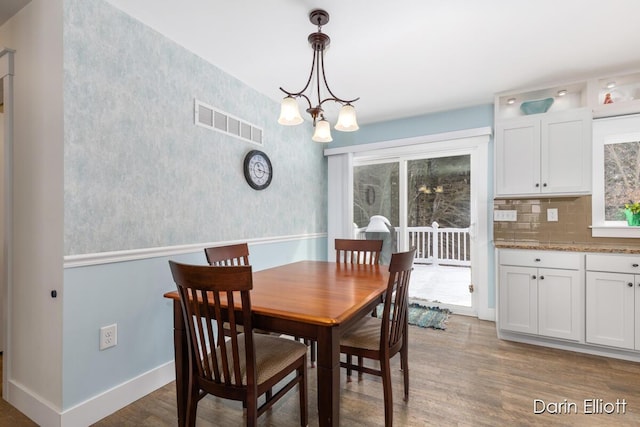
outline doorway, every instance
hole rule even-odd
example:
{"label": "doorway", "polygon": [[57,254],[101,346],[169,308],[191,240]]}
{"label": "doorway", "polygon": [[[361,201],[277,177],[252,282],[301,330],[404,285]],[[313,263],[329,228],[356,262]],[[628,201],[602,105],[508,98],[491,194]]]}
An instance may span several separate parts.
{"label": "doorway", "polygon": [[[426,295],[425,299],[440,307],[449,308],[455,313],[490,318],[489,298],[488,213],[489,206],[488,193],[488,134],[484,129],[470,130],[470,137],[448,138],[449,133],[408,140],[406,145],[399,144],[402,140],[386,143],[370,144],[375,148],[368,150],[363,147],[352,149],[351,154],[342,160],[336,155],[336,172],[341,164],[347,167],[342,182],[350,182],[349,197],[349,205],[343,205],[345,214],[349,210],[354,236],[362,231],[371,215],[384,215],[396,230],[398,250],[407,250],[415,245],[418,249],[411,286],[421,292],[431,285],[431,291],[440,293]],[[448,298],[443,288],[450,280],[458,281],[458,299]],[[428,276],[421,289],[414,282],[423,279]]]}
{"label": "doorway", "polygon": [[361,238],[371,216],[381,215],[388,219],[391,225],[396,231],[397,250],[406,250],[415,246],[417,250],[409,293],[410,298],[421,304],[448,308],[457,313],[475,314],[471,273],[472,259],[470,227],[472,218],[471,205],[471,154],[442,152],[382,159],[368,158],[354,161],[353,172],[353,219],[356,236]]}

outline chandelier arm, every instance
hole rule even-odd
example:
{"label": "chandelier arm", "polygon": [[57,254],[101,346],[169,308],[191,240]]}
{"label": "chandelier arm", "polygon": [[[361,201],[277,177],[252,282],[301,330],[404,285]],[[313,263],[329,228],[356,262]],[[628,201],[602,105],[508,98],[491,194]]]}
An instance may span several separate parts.
{"label": "chandelier arm", "polygon": [[314,69],[316,66],[317,56],[316,58],[317,52],[314,50],[311,67],[310,74],[306,83],[304,87],[298,92],[291,92],[284,90],[281,86],[280,88],[283,92],[291,96],[305,96],[305,97],[309,103],[310,104],[311,104],[309,98],[304,95],[303,92],[305,92],[308,88],[312,80],[314,73]]}
{"label": "chandelier arm", "polygon": [[304,98],[307,102],[310,108],[312,107],[310,99],[303,93],[302,92],[298,93],[290,92],[281,87],[279,89],[284,93],[292,97],[300,97]]}
{"label": "chandelier arm", "polygon": [[[319,100],[319,106],[326,101],[330,100],[334,100],[341,103],[345,104],[349,104],[356,101],[360,99],[359,97],[351,100],[345,100],[338,97],[332,92],[327,82],[324,66],[324,51],[321,51],[319,63],[321,67],[322,75],[325,87],[329,93],[333,98],[327,98],[320,102]],[[318,97],[319,95],[319,85],[318,87]]]}

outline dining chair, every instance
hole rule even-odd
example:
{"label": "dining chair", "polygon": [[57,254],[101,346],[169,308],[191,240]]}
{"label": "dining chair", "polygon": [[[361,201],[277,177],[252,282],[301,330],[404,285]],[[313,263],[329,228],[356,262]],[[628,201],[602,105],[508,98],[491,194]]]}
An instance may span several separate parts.
{"label": "dining chair", "polygon": [[[241,243],[239,244],[235,244],[222,246],[210,247],[204,249],[205,254],[208,264],[212,266],[244,266],[249,265],[249,251],[247,243]],[[270,332],[258,329],[254,329],[254,332],[259,333],[270,333]],[[225,332],[228,336],[230,332],[226,324],[225,323]],[[238,331],[243,332],[241,325],[238,325]]]}
{"label": "dining chair", "polygon": [[[375,265],[379,264],[383,244],[383,240],[342,239],[335,239],[334,243],[336,258],[336,263],[341,264],[360,264]],[[316,345],[313,341],[311,344],[311,363],[314,363],[316,355]],[[362,364],[362,358],[359,358],[359,364]],[[376,308],[372,314],[376,316]],[[350,376],[351,372],[349,371],[348,379],[350,380]],[[347,362],[351,363],[351,359]]]}
{"label": "dining chair", "polygon": [[335,239],[336,263],[366,264],[373,265],[379,264],[383,244],[383,240],[342,239]]}
{"label": "dining chair", "polygon": [[[305,345],[294,340],[267,335],[253,333],[250,293],[253,286],[251,266],[212,266],[190,265],[169,261],[171,272],[178,289],[186,329],[187,343],[189,351],[189,372],[187,398],[186,426],[195,427],[198,402],[208,394],[227,399],[242,401],[246,411],[246,426],[254,426],[258,423],[256,419],[297,384],[299,394],[300,426],[306,426],[308,422],[307,403],[307,349]],[[293,375],[279,391],[271,396],[266,392],[293,373]],[[233,334],[227,338],[223,332],[223,322],[228,322]],[[265,401],[258,407],[258,398],[265,394]],[[245,332],[238,334],[237,329],[241,323]]]}
{"label": "dining chair", "polygon": [[249,251],[247,243],[241,243],[239,244],[227,245],[223,246],[209,247],[204,249],[206,258],[209,265],[222,266],[245,265],[249,265]]}
{"label": "dining chair", "polygon": [[[385,295],[384,307],[381,318],[373,317],[366,317],[345,332],[340,341],[340,353],[347,355],[347,362],[341,362],[341,367],[347,368],[347,375],[353,370],[375,375],[382,377],[385,412],[385,426],[392,427],[393,413],[393,406],[390,361],[393,356],[400,352],[404,384],[404,400],[408,400],[409,390],[408,340],[408,289],[415,253],[415,248],[405,252],[392,254],[389,269],[390,274]],[[380,369],[376,369],[364,366],[360,363],[354,365],[348,356],[355,356],[379,361]]]}

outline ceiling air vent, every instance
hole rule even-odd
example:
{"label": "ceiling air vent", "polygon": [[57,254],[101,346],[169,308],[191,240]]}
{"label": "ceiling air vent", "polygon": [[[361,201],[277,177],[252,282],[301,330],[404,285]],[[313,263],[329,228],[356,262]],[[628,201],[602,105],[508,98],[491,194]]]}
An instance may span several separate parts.
{"label": "ceiling air vent", "polygon": [[260,128],[209,105],[202,102],[196,99],[194,104],[195,114],[195,124],[209,129],[221,132],[258,145],[263,145],[263,130]]}

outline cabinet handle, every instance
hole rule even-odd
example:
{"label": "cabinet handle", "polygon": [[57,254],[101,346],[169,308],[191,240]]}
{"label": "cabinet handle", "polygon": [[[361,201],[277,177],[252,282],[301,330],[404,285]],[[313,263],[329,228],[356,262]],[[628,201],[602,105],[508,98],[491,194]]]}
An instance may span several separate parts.
{"label": "cabinet handle", "polygon": [[539,262],[542,260],[539,258],[535,258],[534,260],[535,262]]}
{"label": "cabinet handle", "polygon": [[631,267],[637,267],[640,265],[636,263],[635,263],[631,265],[633,266]]}
{"label": "cabinet handle", "polygon": [[633,287],[633,283],[629,282],[628,285],[628,287]]}
{"label": "cabinet handle", "polygon": [[544,276],[540,276],[540,280],[544,280]]}
{"label": "cabinet handle", "polygon": [[537,278],[536,275],[532,275],[532,279],[536,279]]}
{"label": "cabinet handle", "polygon": [[547,183],[545,183],[544,182],[543,187],[547,187]]}
{"label": "cabinet handle", "polygon": [[539,188],[540,186],[539,182],[538,184],[537,182],[535,185],[536,188]]}

